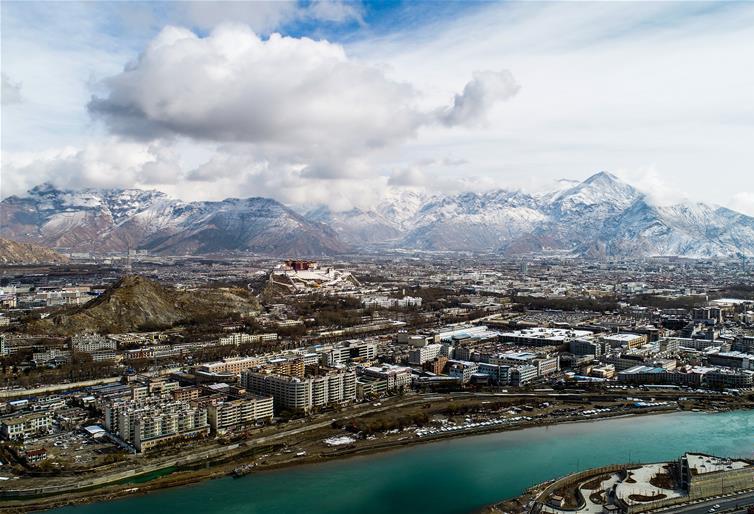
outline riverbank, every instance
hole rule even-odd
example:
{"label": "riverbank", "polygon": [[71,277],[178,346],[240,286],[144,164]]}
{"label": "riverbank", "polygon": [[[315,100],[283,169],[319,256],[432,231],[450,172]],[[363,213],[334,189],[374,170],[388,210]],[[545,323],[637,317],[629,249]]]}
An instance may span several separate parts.
{"label": "riverbank", "polygon": [[[400,435],[382,440],[361,440],[355,445],[338,449],[323,447],[321,438],[327,434],[333,433],[331,429],[314,430],[307,435],[307,441],[297,441],[299,447],[311,448],[305,457],[297,457],[292,453],[280,453],[276,457],[272,455],[261,455],[252,460],[244,459],[218,463],[207,462],[208,467],[185,469],[181,469],[169,475],[146,482],[137,484],[133,480],[128,483],[112,484],[95,489],[69,492],[63,496],[3,501],[3,505],[0,509],[4,512],[23,512],[54,508],[59,506],[109,500],[130,495],[142,495],[161,489],[197,483],[204,480],[226,476],[235,467],[248,462],[255,462],[255,472],[305,465],[316,465],[324,462],[356,456],[362,456],[456,438],[466,438],[470,436],[493,432],[519,431],[535,427],[544,427],[577,423],[591,423],[607,418],[618,418],[627,416],[626,412],[615,412],[587,419],[580,419],[536,420],[509,426],[495,426],[481,427],[476,430],[442,433],[426,438],[415,437],[402,439]],[[634,417],[679,411],[674,409],[659,411],[637,411],[628,415]]]}

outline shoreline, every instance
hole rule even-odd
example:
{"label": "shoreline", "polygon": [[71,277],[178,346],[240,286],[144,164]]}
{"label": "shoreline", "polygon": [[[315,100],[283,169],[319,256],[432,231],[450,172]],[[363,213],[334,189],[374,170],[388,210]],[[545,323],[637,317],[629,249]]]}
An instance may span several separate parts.
{"label": "shoreline", "polygon": [[[23,500],[7,500],[2,503],[18,502],[14,505],[0,505],[0,513],[21,513],[43,511],[70,506],[111,501],[129,497],[141,496],[167,489],[194,485],[209,480],[221,478],[229,478],[232,470],[248,462],[248,458],[241,458],[215,464],[208,464],[198,469],[194,465],[182,470],[178,469],[168,474],[140,483],[137,476],[133,477],[133,482],[117,482],[88,489]],[[272,472],[295,467],[317,466],[325,463],[351,459],[364,458],[379,454],[404,450],[421,445],[437,443],[449,440],[563,425],[592,423],[602,421],[684,413],[692,413],[692,410],[676,408],[641,411],[634,413],[608,414],[586,419],[567,419],[542,423],[527,423],[514,426],[496,426],[475,430],[444,433],[424,438],[413,438],[409,440],[395,440],[373,445],[339,450],[335,449],[332,453],[313,455],[302,458],[294,458],[281,462],[256,465],[250,474]],[[720,413],[754,408],[750,406],[723,410],[709,409],[699,409],[697,413]],[[501,499],[493,505],[509,500]]]}

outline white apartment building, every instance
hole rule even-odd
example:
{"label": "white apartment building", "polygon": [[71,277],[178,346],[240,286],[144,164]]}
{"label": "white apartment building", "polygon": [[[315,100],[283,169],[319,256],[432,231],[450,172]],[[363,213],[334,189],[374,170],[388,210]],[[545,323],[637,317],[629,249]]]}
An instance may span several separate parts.
{"label": "white apartment building", "polygon": [[237,345],[249,343],[272,342],[277,341],[278,337],[277,333],[252,334],[240,333],[232,333],[219,339],[219,345]]}
{"label": "white apartment building", "polygon": [[343,370],[333,370],[322,376],[306,378],[301,378],[256,371],[246,371],[241,374],[241,386],[255,394],[270,395],[274,398],[274,405],[276,410],[297,410],[308,412],[315,408],[334,403],[342,403],[353,401],[356,397],[356,376],[355,371]]}
{"label": "white apartment building", "polygon": [[71,348],[73,351],[91,353],[102,350],[114,350],[118,347],[116,341],[97,334],[79,334],[81,335],[76,335],[71,338]]}
{"label": "white apartment building", "polygon": [[258,421],[268,421],[272,419],[273,415],[273,399],[271,396],[267,397],[256,396],[251,397],[219,402],[216,404],[208,406],[207,414],[209,423],[213,433],[221,434],[231,429],[246,425],[252,424]]}

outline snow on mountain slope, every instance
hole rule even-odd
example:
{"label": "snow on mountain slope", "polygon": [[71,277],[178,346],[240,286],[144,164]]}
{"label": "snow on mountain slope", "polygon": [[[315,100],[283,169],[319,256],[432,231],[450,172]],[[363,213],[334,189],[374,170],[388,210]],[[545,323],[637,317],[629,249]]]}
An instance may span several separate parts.
{"label": "snow on mountain slope", "polygon": [[230,199],[219,202],[184,202],[171,199],[159,191],[123,190],[104,190],[62,191],[46,184],[30,190],[27,197],[8,197],[0,203],[0,234],[18,240],[42,243],[52,247],[76,251],[106,252],[140,248],[167,254],[201,253],[223,251],[248,251],[285,255],[317,255],[339,253],[348,249],[330,228],[307,220],[276,201],[262,198]]}
{"label": "snow on mountain slope", "polygon": [[605,255],[632,256],[674,255],[692,257],[754,255],[754,218],[727,209],[700,203],[685,203],[667,206],[654,205],[642,193],[607,172],[600,172],[582,182],[562,181],[551,191],[538,194],[502,190],[451,195],[430,195],[416,190],[389,188],[381,202],[372,209],[356,209],[336,213],[325,206],[310,210],[303,216],[276,201],[263,198],[229,199],[218,202],[187,202],[171,199],[159,191],[107,190],[60,191],[47,184],[32,189],[27,197],[10,197],[0,202],[0,236],[16,240],[38,243],[55,248],[102,252],[141,248],[164,254],[246,251],[280,255],[318,255],[339,253],[353,249],[399,248],[444,251],[496,251],[507,255],[558,248],[587,256]]}

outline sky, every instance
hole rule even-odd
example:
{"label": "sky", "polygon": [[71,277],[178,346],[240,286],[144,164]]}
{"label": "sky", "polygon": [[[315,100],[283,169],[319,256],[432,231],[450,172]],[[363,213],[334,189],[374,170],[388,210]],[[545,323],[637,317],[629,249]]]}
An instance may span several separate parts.
{"label": "sky", "polygon": [[184,200],[215,200],[229,197],[266,196],[294,206],[326,204],[336,209],[373,206],[392,189],[407,188],[446,194],[502,188],[545,192],[561,178],[582,180],[601,170],[612,172],[642,190],[657,204],[699,200],[754,214],[754,2],[628,2],[624,1],[522,2],[351,2],[325,0],[297,2],[1,2],[2,76],[0,197],[23,193],[44,181],[62,188],[134,187],[160,190]]}

